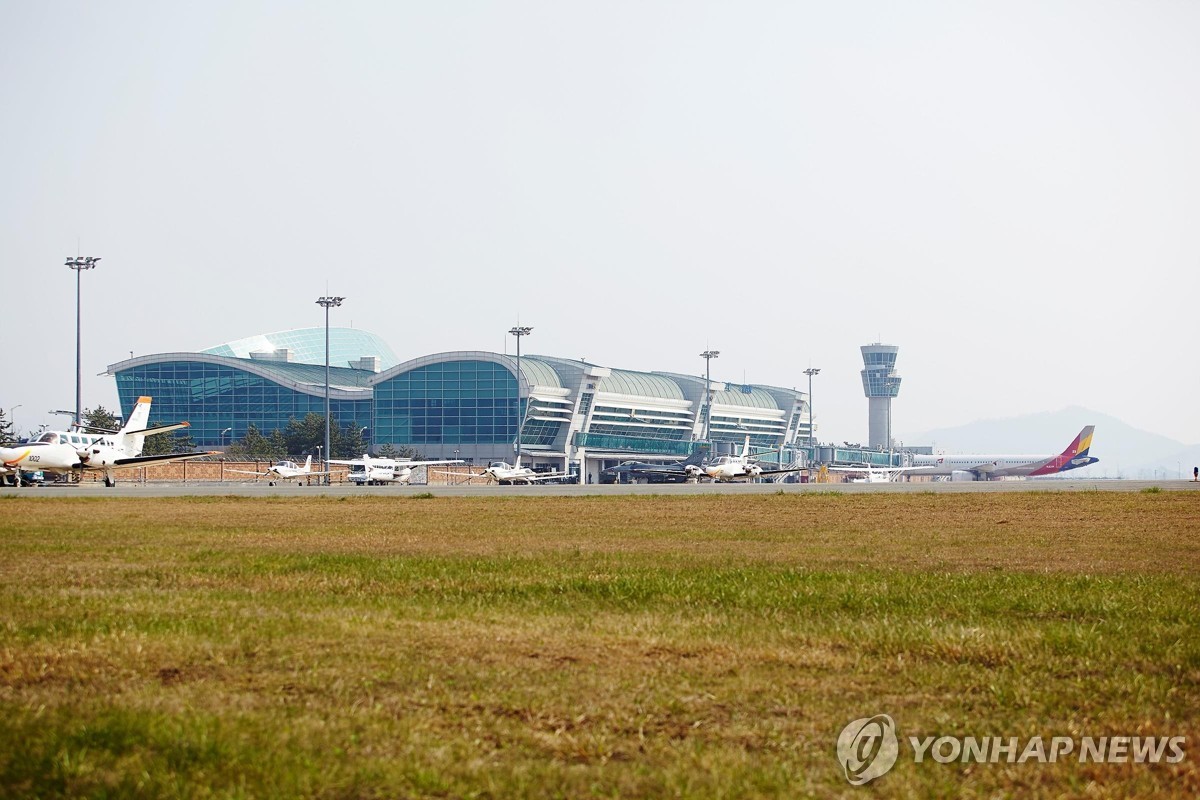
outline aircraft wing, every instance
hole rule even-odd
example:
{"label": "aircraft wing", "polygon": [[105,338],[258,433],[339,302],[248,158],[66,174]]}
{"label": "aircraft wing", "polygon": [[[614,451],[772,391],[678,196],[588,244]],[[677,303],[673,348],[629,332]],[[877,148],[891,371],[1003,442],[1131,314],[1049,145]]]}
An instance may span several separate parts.
{"label": "aircraft wing", "polygon": [[461,478],[466,480],[470,480],[482,478],[489,478],[490,476],[485,473],[473,473],[467,474],[438,470],[436,471],[431,471],[435,474],[444,475]]}
{"label": "aircraft wing", "polygon": [[[166,454],[129,457],[115,460],[113,466],[119,467],[139,465],[152,463],[191,459],[212,455],[220,455],[220,451],[206,451],[206,452]],[[99,467],[88,467],[84,465],[88,469],[103,469]]]}
{"label": "aircraft wing", "polygon": [[759,473],[759,476],[765,476],[799,472],[808,469],[805,467],[797,467],[793,468],[790,468],[774,470],[764,470]]}
{"label": "aircraft wing", "polygon": [[538,474],[526,476],[521,476],[522,478],[530,480],[543,480],[566,477],[569,476],[569,473],[538,473]]}
{"label": "aircraft wing", "polygon": [[664,467],[652,467],[650,468],[639,468],[626,470],[628,473],[634,475],[649,475],[672,476],[678,476],[689,477],[692,473],[685,469],[681,469]]}
{"label": "aircraft wing", "polygon": [[889,474],[894,474],[922,469],[921,467],[843,467],[829,466],[827,471],[846,472],[850,473],[885,472]]}
{"label": "aircraft wing", "polygon": [[153,435],[167,432],[183,428],[190,427],[190,422],[186,421],[178,423],[164,426],[160,426],[125,432],[128,435]]}
{"label": "aircraft wing", "polygon": [[[421,466],[453,464],[460,463],[465,463],[460,459],[458,460],[443,460],[421,461],[407,461],[399,460],[395,461],[395,468],[400,468]],[[329,462],[332,463],[339,463],[337,462]]]}
{"label": "aircraft wing", "polygon": [[271,474],[269,471],[265,472],[255,472],[229,469],[225,471],[228,472],[237,474],[241,474],[254,475],[260,477],[266,477]]}

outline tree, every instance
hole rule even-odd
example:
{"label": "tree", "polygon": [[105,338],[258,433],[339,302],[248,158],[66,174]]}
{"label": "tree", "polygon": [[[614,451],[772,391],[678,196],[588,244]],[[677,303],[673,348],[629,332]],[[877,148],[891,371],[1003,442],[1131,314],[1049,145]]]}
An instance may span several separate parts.
{"label": "tree", "polygon": [[409,445],[397,446],[391,443],[386,443],[377,450],[376,457],[399,459],[426,460],[423,454],[415,448]]}
{"label": "tree", "polygon": [[[318,447],[324,448],[325,428],[325,416],[315,412],[310,412],[301,419],[291,418],[284,432],[287,453],[295,455],[315,454]],[[330,448],[333,454],[326,454],[324,458],[353,458],[361,456],[366,450],[366,445],[362,435],[362,427],[352,420],[344,426],[339,425],[335,418],[330,426]]]}
{"label": "tree", "polygon": [[99,405],[93,409],[85,409],[82,414],[82,421],[85,428],[97,429],[93,432],[114,432],[120,429],[122,425],[119,416]]}
{"label": "tree", "polygon": [[263,435],[252,423],[248,428],[245,436],[241,439],[236,441],[227,448],[226,454],[228,458],[251,460],[276,460],[287,454],[287,446],[282,432],[277,430],[269,437]]}
{"label": "tree", "polygon": [[331,447],[335,458],[356,458],[366,452],[366,443],[362,436],[363,428],[352,421],[345,427],[331,426]]}
{"label": "tree", "polygon": [[3,409],[0,409],[0,444],[9,444],[16,441],[16,434],[13,429],[13,424]]}
{"label": "tree", "polygon": [[[152,435],[144,437],[142,455],[155,455],[191,452],[195,449],[195,442],[185,428],[180,431]],[[151,428],[167,424],[159,421],[149,422],[147,426]]]}
{"label": "tree", "polygon": [[286,443],[286,449],[289,454],[316,453],[316,447],[324,445],[325,417],[321,414],[310,412],[300,420],[291,417],[283,433]]}

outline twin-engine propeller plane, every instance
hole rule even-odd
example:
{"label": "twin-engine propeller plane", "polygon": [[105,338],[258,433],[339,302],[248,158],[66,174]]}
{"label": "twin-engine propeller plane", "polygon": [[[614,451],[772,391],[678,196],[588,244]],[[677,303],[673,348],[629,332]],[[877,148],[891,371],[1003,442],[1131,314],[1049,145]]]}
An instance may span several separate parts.
{"label": "twin-engine propeller plane", "polygon": [[292,460],[282,460],[272,465],[262,472],[254,472],[238,470],[227,470],[232,473],[255,475],[257,480],[269,477],[268,486],[275,486],[277,481],[283,481],[298,480],[314,476],[330,475],[330,471],[313,471],[311,467],[312,456],[308,455],[303,465],[298,465]]}
{"label": "twin-engine propeller plane", "polygon": [[361,459],[345,460],[329,460],[329,464],[346,465],[352,467],[347,478],[350,482],[368,485],[379,485],[391,483],[406,485],[410,483],[415,467],[462,463],[462,460],[437,460],[419,461],[385,458],[373,458],[365,453]]}
{"label": "twin-engine propeller plane", "polygon": [[747,435],[741,455],[733,456],[721,456],[714,461],[702,467],[701,477],[706,477],[717,482],[726,482],[750,480],[762,477],[767,477],[802,471],[801,467],[766,470],[752,460],[749,451],[751,438]]}
{"label": "twin-engine propeller plane", "polygon": [[212,454],[208,452],[180,453],[140,456],[146,436],[164,433],[190,426],[185,422],[151,428],[147,427],[151,403],[151,397],[140,397],[132,414],[119,431],[98,433],[47,431],[37,441],[0,449],[0,474],[15,474],[19,486],[21,470],[60,474],[81,474],[85,472],[104,472],[104,484],[109,487],[116,485],[111,471],[116,468],[190,459]]}

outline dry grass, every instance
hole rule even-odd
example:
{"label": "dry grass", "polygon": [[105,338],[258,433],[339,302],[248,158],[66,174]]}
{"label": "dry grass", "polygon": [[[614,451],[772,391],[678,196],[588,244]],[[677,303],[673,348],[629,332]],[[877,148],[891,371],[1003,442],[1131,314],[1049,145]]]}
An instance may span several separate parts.
{"label": "dry grass", "polygon": [[[896,718],[902,735],[1185,735],[1200,734],[1200,650],[1195,609],[1200,598],[1200,506],[1194,493],[706,496],[702,497],[69,500],[25,497],[4,501],[0,540],[0,795],[238,797],[794,796],[852,794],[832,752],[837,732],[851,719],[885,711]],[[1200,777],[1191,753],[1178,765],[900,765],[870,788],[880,796],[1196,795]]]}

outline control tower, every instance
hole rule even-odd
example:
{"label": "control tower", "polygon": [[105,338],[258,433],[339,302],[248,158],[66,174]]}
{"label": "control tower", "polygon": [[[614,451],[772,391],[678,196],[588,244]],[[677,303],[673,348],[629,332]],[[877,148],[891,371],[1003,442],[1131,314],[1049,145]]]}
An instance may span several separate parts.
{"label": "control tower", "polygon": [[865,394],[869,400],[869,447],[874,448],[890,449],[892,440],[891,407],[892,399],[898,395],[901,379],[895,372],[895,364],[899,347],[874,343],[860,347],[865,367],[861,374]]}

